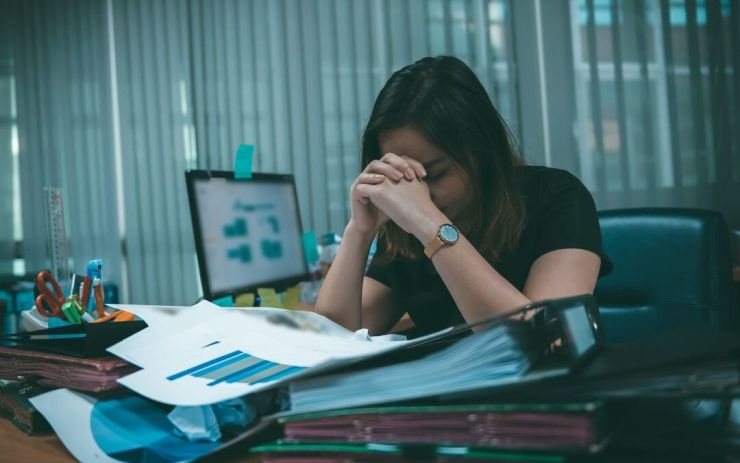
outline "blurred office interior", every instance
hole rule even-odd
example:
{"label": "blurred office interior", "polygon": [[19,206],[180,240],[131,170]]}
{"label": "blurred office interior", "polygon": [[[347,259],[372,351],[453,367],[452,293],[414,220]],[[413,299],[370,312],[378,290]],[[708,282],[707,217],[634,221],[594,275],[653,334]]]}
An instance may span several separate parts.
{"label": "blurred office interior", "polygon": [[424,56],[446,54],[462,58],[477,74],[514,133],[527,162],[567,169],[579,177],[593,194],[599,210],[643,206],[697,207],[720,210],[734,230],[740,229],[740,0],[0,0],[0,274],[28,274],[48,266],[43,191],[45,185],[63,189],[72,262],[80,268],[92,256],[106,259],[106,277],[119,284],[122,301],[155,304],[190,304],[199,296],[196,260],[183,171],[189,168],[231,169],[236,145],[247,143],[256,145],[255,171],[295,174],[304,230],[342,232],[349,217],[348,187],[359,171],[359,141],[375,97],[393,70]]}

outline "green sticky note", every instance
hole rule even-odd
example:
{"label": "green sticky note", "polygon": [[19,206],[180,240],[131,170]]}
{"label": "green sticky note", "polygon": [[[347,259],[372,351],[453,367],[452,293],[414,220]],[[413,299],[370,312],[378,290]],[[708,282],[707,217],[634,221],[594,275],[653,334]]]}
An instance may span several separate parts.
{"label": "green sticky note", "polygon": [[234,303],[235,307],[254,307],[255,303],[255,293],[244,293],[237,296]]}
{"label": "green sticky note", "polygon": [[315,233],[311,231],[302,233],[302,243],[304,248],[304,252],[306,259],[309,264],[319,261],[318,244],[317,239]]}
{"label": "green sticky note", "polygon": [[270,288],[258,288],[257,293],[261,299],[260,306],[262,307],[283,308],[282,302],[277,294],[274,289]]}
{"label": "green sticky note", "polygon": [[222,307],[232,307],[234,306],[233,301],[233,297],[230,295],[228,295],[212,301],[215,305]]}
{"label": "green sticky note", "polygon": [[252,177],[252,164],[255,146],[251,145],[239,145],[236,152],[234,166],[234,175],[236,179],[248,179]]}
{"label": "green sticky note", "polygon": [[295,309],[298,305],[300,301],[300,296],[301,290],[300,286],[294,286],[287,289],[285,295],[284,300],[284,304],[285,308],[290,309]]}

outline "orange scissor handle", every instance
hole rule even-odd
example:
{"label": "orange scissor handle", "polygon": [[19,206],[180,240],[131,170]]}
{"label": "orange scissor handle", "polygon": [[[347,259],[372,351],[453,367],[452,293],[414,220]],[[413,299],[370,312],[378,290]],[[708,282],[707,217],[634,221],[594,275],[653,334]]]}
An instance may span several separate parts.
{"label": "orange scissor handle", "polygon": [[92,323],[104,322],[109,321],[120,322],[133,320],[135,317],[134,313],[118,310],[97,319]]}
{"label": "orange scissor handle", "polygon": [[66,301],[64,294],[58,282],[50,272],[46,271],[42,271],[37,276],[36,282],[38,287],[39,295],[35,301],[36,308],[40,314],[46,317],[57,317],[64,318],[61,308]]}

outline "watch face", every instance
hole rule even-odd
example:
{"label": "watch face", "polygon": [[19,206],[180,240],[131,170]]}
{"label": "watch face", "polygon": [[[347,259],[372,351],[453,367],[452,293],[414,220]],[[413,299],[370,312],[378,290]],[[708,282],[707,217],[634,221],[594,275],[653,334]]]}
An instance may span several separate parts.
{"label": "watch face", "polygon": [[458,240],[459,236],[459,232],[458,232],[457,228],[450,224],[445,224],[440,226],[439,233],[440,238],[447,243],[454,243]]}

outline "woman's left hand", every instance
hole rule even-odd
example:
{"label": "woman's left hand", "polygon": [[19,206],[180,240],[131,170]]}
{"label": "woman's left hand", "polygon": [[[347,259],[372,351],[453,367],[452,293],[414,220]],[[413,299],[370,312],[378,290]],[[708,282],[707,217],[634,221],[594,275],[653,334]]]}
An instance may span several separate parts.
{"label": "woman's left hand", "polygon": [[[386,178],[382,183],[357,185],[357,191],[372,202],[375,206],[384,212],[390,219],[407,232],[413,234],[422,241],[426,240],[426,232],[429,228],[429,223],[438,221],[443,215],[432,201],[428,185],[418,175],[411,180],[405,178],[397,182]],[[405,156],[400,157],[410,164],[419,162]],[[398,162],[392,156],[391,162]],[[386,162],[387,156],[382,159]]]}

